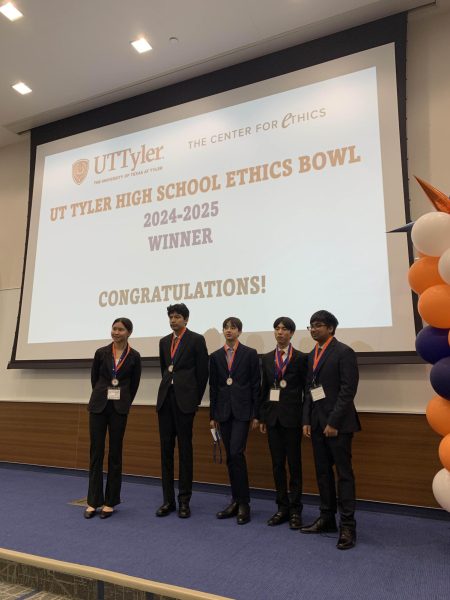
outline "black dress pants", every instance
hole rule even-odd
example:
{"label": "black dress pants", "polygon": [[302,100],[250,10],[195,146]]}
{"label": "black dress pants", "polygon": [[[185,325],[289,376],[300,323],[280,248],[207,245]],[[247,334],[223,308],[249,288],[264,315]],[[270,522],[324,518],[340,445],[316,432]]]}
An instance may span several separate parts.
{"label": "black dress pants", "polygon": [[231,417],[226,421],[220,423],[220,430],[227,456],[227,465],[232,492],[233,501],[240,503],[250,503],[248,474],[245,453],[246,446],[249,430],[249,421],[240,421]]}
{"label": "black dress pants", "polygon": [[174,452],[176,438],[178,443],[179,467],[178,500],[181,503],[189,503],[192,493],[193,469],[193,455],[192,438],[193,422],[195,413],[182,413],[178,407],[173,386],[171,386],[167,396],[158,412],[161,453],[161,464],[163,495],[164,502],[175,503],[174,478]]}
{"label": "black dress pants", "polygon": [[[316,473],[320,496],[320,512],[325,517],[334,517],[338,509],[340,514],[340,525],[355,529],[356,523],[354,516],[356,503],[355,496],[355,481],[352,466],[352,455],[351,450],[353,433],[340,433],[335,437],[325,437],[321,430],[317,429],[312,431],[312,441]],[[337,497],[336,494],[336,485],[333,465],[335,465],[337,476]]]}
{"label": "black dress pants", "polygon": [[[89,413],[90,447],[90,463],[88,495],[87,499],[88,505],[95,508],[105,505],[113,507],[121,502],[120,497],[122,474],[122,449],[127,420],[127,415],[117,413],[114,407],[114,401],[108,401],[104,410],[100,413]],[[103,465],[106,435],[108,430],[109,436],[108,469],[105,493],[103,493]]]}
{"label": "black dress pants", "polygon": [[[300,427],[295,427],[289,428],[282,426],[278,419],[275,425],[271,426],[267,425],[268,441],[272,460],[273,474],[276,490],[276,501],[280,511],[300,514],[302,510],[302,504],[301,500],[302,492],[301,440],[301,431]],[[286,459],[289,470],[289,494],[288,489],[286,469]]]}

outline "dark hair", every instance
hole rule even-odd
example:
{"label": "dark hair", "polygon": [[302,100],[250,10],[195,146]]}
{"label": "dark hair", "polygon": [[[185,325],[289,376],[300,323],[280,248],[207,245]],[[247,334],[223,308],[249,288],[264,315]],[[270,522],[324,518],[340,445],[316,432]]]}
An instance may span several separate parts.
{"label": "dark hair", "polygon": [[283,324],[285,328],[289,330],[290,332],[294,333],[296,329],[296,325],[294,321],[291,318],[287,317],[279,317],[274,321],[273,328],[275,329],[281,324]]}
{"label": "dark hair", "polygon": [[183,303],[180,303],[171,305],[167,308],[167,313],[169,317],[172,313],[176,313],[184,317],[184,319],[188,319],[189,317],[189,310],[185,304]]}
{"label": "dark hair", "polygon": [[312,315],[310,319],[310,325],[314,322],[322,322],[327,326],[331,326],[333,329],[332,333],[334,334],[337,327],[339,323],[337,319],[333,314],[328,311],[324,310],[319,310]]}
{"label": "dark hair", "polygon": [[241,320],[239,318],[235,317],[229,317],[224,320],[223,325],[223,330],[229,322],[232,326],[237,328],[239,332],[242,332],[243,325]]}
{"label": "dark hair", "polygon": [[121,317],[123,318],[119,318],[115,319],[112,325],[113,327],[116,323],[121,322],[130,334],[132,333],[133,329],[133,324],[131,320],[127,318]]}

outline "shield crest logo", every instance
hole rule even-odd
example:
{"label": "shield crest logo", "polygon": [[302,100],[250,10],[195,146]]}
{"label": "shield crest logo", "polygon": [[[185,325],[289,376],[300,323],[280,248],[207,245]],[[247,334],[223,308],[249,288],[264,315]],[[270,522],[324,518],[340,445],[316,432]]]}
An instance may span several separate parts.
{"label": "shield crest logo", "polygon": [[89,159],[80,159],[73,163],[72,168],[72,177],[75,183],[79,185],[84,181],[88,173],[89,169]]}

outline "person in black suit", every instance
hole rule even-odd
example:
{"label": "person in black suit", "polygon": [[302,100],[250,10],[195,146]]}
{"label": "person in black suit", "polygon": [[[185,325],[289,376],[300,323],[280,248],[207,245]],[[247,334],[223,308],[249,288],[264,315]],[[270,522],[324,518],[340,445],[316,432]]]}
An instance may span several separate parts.
{"label": "person in black suit", "polygon": [[[114,321],[111,334],[113,342],[107,346],[98,349],[95,353],[91,371],[92,391],[88,407],[89,414],[90,452],[89,486],[87,499],[88,507],[84,514],[85,518],[92,518],[96,513],[96,508],[103,506],[99,516],[104,519],[111,516],[116,505],[120,503],[120,496],[122,472],[122,447],[129,410],[138,390],[141,374],[141,355],[128,344],[128,339],[133,330],[132,322],[126,318],[119,318]],[[105,493],[103,493],[103,464],[106,433],[108,429],[109,436],[108,471]]]}
{"label": "person in black suit", "polygon": [[[340,534],[336,548],[344,550],[352,548],[356,544],[355,497],[355,481],[352,466],[352,455],[351,451],[353,434],[361,429],[354,403],[359,377],[356,355],[351,348],[337,340],[334,336],[338,322],[335,316],[323,309],[311,315],[309,331],[316,344],[308,359],[307,391],[305,399],[303,415],[303,432],[306,437],[311,437],[320,499],[320,516],[313,524],[301,529],[301,533],[337,532],[335,517],[338,508],[340,515]],[[333,464],[337,473],[337,498],[334,472]]]}
{"label": "person in black suit", "polygon": [[228,471],[232,492],[232,503],[216,514],[218,520],[237,516],[237,524],[247,524],[250,520],[250,500],[248,474],[245,453],[250,424],[253,419],[255,407],[259,397],[260,375],[257,351],[240,343],[238,339],[242,331],[242,321],[236,317],[228,317],[223,323],[223,331],[226,344],[210,356],[210,427],[219,429],[226,450]]}
{"label": "person in black suit", "polygon": [[[270,527],[289,521],[290,529],[297,530],[301,528],[302,494],[301,439],[303,390],[304,390],[307,366],[307,355],[293,348],[291,340],[296,328],[294,321],[288,317],[281,317],[276,319],[273,325],[277,348],[262,356],[262,382],[260,404],[257,411],[257,417],[260,421],[260,431],[268,434],[268,441],[271,454],[278,510],[267,522]],[[286,458],[289,468],[290,479],[288,492],[286,470]]]}
{"label": "person in black suit", "polygon": [[176,510],[174,486],[174,454],[175,440],[178,439],[179,469],[178,499],[179,503],[178,517],[187,518],[191,515],[189,503],[192,495],[193,463],[192,433],[195,414],[204,394],[208,379],[208,353],[204,337],[187,329],[189,311],[184,303],[168,306],[167,312],[172,333],[162,338],[159,344],[159,355],[162,378],[158,391],[156,411],[158,415],[161,450],[161,461],[163,496],[163,503],[155,513],[160,517],[166,516]]}

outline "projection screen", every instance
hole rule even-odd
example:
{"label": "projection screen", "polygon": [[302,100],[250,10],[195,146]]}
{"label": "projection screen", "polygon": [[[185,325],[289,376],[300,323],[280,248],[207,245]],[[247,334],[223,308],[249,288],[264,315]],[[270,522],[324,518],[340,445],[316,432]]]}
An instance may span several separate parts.
{"label": "projection screen", "polygon": [[244,322],[243,340],[265,353],[273,347],[272,322],[283,314],[295,319],[299,330],[305,330],[312,312],[323,307],[337,315],[340,323],[339,338],[361,352],[405,352],[414,350],[414,312],[406,275],[409,263],[406,235],[386,235],[387,231],[405,223],[394,44],[392,43],[190,102],[37,146],[27,254],[15,360],[89,359],[107,337],[113,318],[127,316],[134,322],[133,344],[145,357],[157,356],[159,338],[168,333],[166,306],[185,301],[191,312],[190,327],[201,333],[220,329],[223,318],[233,314]]}

